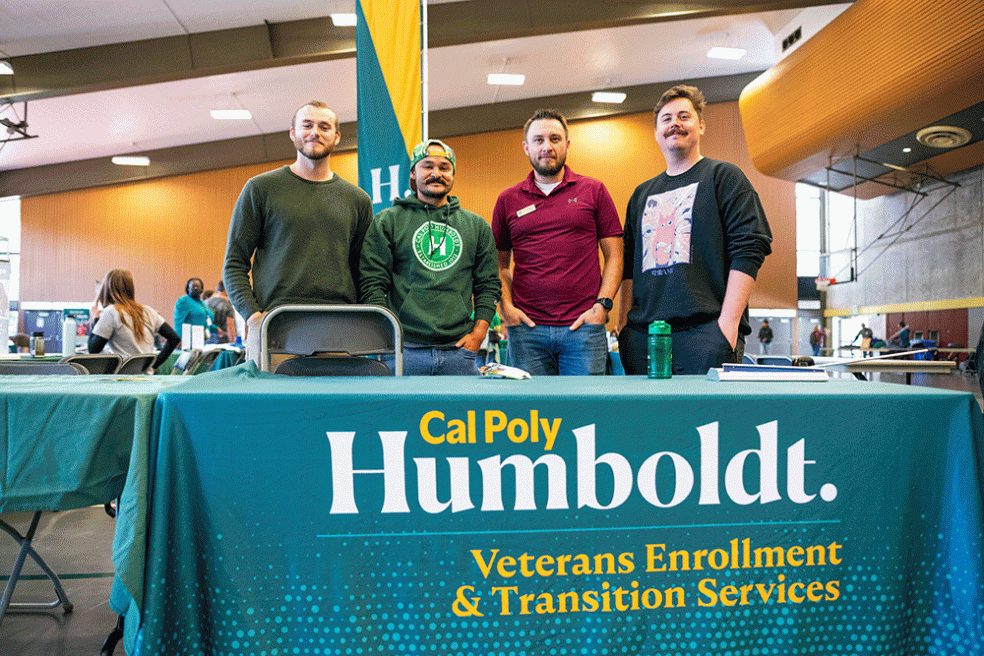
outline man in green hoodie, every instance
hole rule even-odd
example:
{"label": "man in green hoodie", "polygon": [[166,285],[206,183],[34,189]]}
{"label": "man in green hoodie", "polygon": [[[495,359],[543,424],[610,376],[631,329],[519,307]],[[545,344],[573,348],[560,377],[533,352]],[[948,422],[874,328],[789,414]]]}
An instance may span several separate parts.
{"label": "man in green hoodie", "polygon": [[[501,291],[495,246],[489,224],[480,216],[461,208],[458,198],[450,195],[455,176],[455,155],[451,148],[439,140],[431,139],[416,145],[411,157],[410,186],[415,196],[394,199],[394,205],[377,214],[366,234],[360,259],[361,302],[386,307],[399,316],[404,336],[403,369],[404,375],[477,375],[475,357],[490,325]],[[383,359],[392,370],[393,361]]]}

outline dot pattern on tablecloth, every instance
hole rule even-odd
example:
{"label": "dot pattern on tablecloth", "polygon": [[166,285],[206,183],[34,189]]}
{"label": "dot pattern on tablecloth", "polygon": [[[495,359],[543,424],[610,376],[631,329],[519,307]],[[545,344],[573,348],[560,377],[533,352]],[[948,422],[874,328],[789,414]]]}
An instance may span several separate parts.
{"label": "dot pattern on tablecloth", "polygon": [[[673,656],[790,656],[854,654],[980,656],[984,653],[984,604],[980,602],[982,582],[972,568],[961,567],[959,557],[946,551],[942,534],[913,535],[905,555],[879,541],[889,529],[880,527],[845,540],[836,528],[775,528],[780,540],[795,545],[810,531],[813,542],[843,541],[843,563],[824,567],[648,573],[589,575],[579,577],[483,580],[470,552],[475,540],[422,536],[323,539],[313,551],[286,536],[279,542],[261,542],[268,534],[258,521],[252,536],[261,543],[231,542],[221,533],[195,563],[175,562],[174,566],[198,571],[186,590],[163,589],[163,582],[149,582],[150,593],[161,597],[164,613],[182,617],[185,630],[167,634],[159,645],[140,644],[141,653],[228,656],[455,654],[474,656],[604,656],[626,654]],[[459,585],[472,585],[487,604],[493,585],[517,585],[525,592],[560,594],[576,588],[600,590],[605,582],[628,589],[637,580],[641,589],[683,586],[688,598],[684,607],[622,612],[510,615],[488,613],[481,617],[460,617],[450,611]],[[700,608],[696,584],[702,578],[715,578],[718,586],[776,582],[781,573],[787,583],[839,580],[839,597],[831,602]],[[540,551],[547,553],[591,553],[602,545],[635,545],[636,559],[643,560],[639,533],[614,529],[600,542],[587,543],[568,533],[540,536]],[[682,548],[721,544],[748,534],[732,529],[683,531]],[[519,555],[524,551],[521,539],[488,535],[483,547]],[[235,588],[208,586],[213,569],[238,582]],[[255,557],[265,549],[286,555],[284,568]],[[981,535],[971,540],[980,554]],[[203,599],[197,608],[186,600]],[[978,600],[969,608],[966,599]]]}

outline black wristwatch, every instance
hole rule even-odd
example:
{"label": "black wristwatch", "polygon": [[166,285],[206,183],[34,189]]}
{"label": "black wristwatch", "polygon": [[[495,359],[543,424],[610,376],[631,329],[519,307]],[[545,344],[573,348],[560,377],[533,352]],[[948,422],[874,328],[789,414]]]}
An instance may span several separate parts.
{"label": "black wristwatch", "polygon": [[609,298],[598,298],[595,303],[599,304],[609,313],[613,308],[613,300]]}

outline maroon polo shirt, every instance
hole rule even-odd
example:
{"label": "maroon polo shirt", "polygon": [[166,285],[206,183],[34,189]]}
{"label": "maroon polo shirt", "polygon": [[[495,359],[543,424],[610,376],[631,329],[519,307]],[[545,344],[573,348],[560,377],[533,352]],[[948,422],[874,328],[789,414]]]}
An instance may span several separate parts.
{"label": "maroon polo shirt", "polygon": [[535,184],[533,172],[522,182],[503,191],[499,196],[493,212],[492,227],[497,249],[501,251],[512,251],[514,266],[512,289],[512,303],[539,325],[568,326],[593,305],[598,296],[601,282],[598,243],[601,238],[622,236],[623,232],[615,205],[608,191],[600,181],[574,173],[566,166],[563,180],[547,197]]}

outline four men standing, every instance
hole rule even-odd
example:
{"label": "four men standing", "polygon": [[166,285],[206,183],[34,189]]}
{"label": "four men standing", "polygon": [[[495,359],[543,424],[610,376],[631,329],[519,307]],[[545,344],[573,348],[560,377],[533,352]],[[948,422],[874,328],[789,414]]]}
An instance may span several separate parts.
{"label": "four men standing", "polygon": [[608,355],[606,326],[621,279],[620,351],[626,374],[643,374],[646,369],[646,336],[649,323],[659,320],[671,323],[674,373],[702,374],[726,361],[740,361],[749,327],[747,305],[758,269],[770,251],[771,233],[756,192],[738,167],[701,156],[704,98],[695,87],[677,86],[664,93],[655,109],[656,139],[667,162],[667,171],[638,186],[629,203],[624,234],[611,196],[600,181],[573,173],[565,162],[570,142],[565,117],[553,110],[539,110],[524,126],[523,148],[533,168],[527,179],[499,194],[490,226],[482,217],[462,209],[452,192],[456,163],[454,151],[436,138],[417,145],[411,157],[410,186],[414,195],[398,199],[373,220],[368,195],[331,172],[328,158],[340,138],[337,118],[324,103],[313,101],[297,110],[289,133],[298,152],[295,163],[248,180],[236,205],[230,227],[223,276],[234,305],[248,319],[247,352],[255,360],[259,352],[259,326],[264,313],[276,305],[291,303],[367,303],[388,307],[398,315],[404,331],[404,374],[477,374],[474,357],[488,329],[501,293],[501,312],[508,327],[511,362],[535,375],[605,374]]}
{"label": "four men standing", "polygon": [[[503,290],[500,308],[509,333],[510,363],[535,375],[604,375],[608,359],[607,323],[622,273],[622,230],[614,203],[603,183],[575,173],[565,164],[570,143],[566,119],[555,110],[539,110],[525,124],[523,147],[533,169],[525,180],[501,193],[493,210],[492,227],[498,251],[498,268]],[[604,269],[599,269],[598,246],[604,255]]]}

